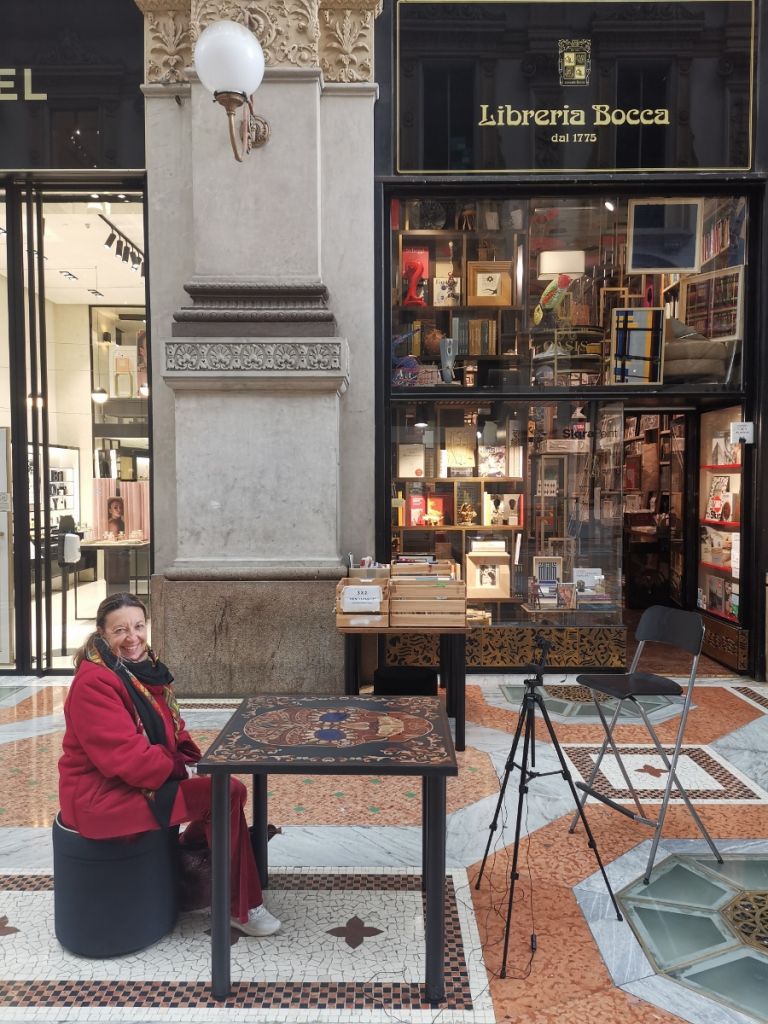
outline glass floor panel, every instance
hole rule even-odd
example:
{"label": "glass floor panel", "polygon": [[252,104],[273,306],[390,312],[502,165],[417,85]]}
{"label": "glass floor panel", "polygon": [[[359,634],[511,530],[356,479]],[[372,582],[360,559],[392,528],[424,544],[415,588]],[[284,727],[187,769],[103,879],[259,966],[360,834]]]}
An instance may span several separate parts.
{"label": "glass floor panel", "polygon": [[674,855],[655,867],[649,886],[643,886],[641,877],[634,879],[618,896],[628,922],[657,972],[768,1024],[768,951],[764,952],[766,928],[765,909],[768,905],[768,859],[764,852],[753,854],[745,853],[726,854],[726,862],[721,866],[709,856]]}
{"label": "glass floor panel", "polygon": [[647,900],[657,900],[687,906],[702,908],[718,908],[730,900],[736,894],[736,888],[723,884],[718,884],[693,870],[686,864],[673,859],[663,864],[648,886],[641,880],[626,891],[626,897]]}
{"label": "glass floor panel", "polygon": [[634,903],[630,908],[630,914],[639,925],[647,947],[654,961],[664,970],[736,944],[737,940],[720,920],[696,912],[671,909],[661,909]]}
{"label": "glass floor panel", "polygon": [[734,883],[737,888],[748,890],[768,890],[768,858],[735,858],[730,856],[722,866],[712,859],[697,858],[698,862],[708,870]]}
{"label": "glass floor panel", "polygon": [[[544,703],[550,715],[556,720],[591,722],[600,723],[599,715],[591,698],[584,700],[584,687],[567,684],[551,684],[557,687],[557,696],[552,695],[545,684],[543,689]],[[665,698],[651,697],[642,697],[637,699],[653,722],[678,715],[683,703],[669,703]],[[521,684],[513,683],[509,684],[500,684],[500,688],[508,703],[520,706],[526,688]],[[633,721],[642,724],[642,719],[632,708],[623,705],[619,717],[619,722]],[[602,706],[609,722],[615,710],[615,701],[607,699]],[[570,700],[562,693],[572,688],[576,699]]]}
{"label": "glass floor panel", "polygon": [[694,985],[704,991],[714,993],[733,1006],[751,1014],[761,1021],[768,1021],[768,959],[755,952],[737,951],[703,965],[696,965],[678,973],[680,980]]}

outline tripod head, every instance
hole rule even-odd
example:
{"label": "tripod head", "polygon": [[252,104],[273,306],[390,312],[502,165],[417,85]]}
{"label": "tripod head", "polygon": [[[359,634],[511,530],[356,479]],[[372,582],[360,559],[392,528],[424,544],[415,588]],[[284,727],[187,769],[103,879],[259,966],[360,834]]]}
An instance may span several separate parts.
{"label": "tripod head", "polygon": [[527,664],[523,670],[527,673],[532,673],[531,677],[524,679],[524,685],[531,689],[543,685],[543,669],[546,665],[547,659],[554,645],[552,641],[547,639],[538,632],[535,632],[533,639],[533,643],[538,651],[538,657],[537,661]]}

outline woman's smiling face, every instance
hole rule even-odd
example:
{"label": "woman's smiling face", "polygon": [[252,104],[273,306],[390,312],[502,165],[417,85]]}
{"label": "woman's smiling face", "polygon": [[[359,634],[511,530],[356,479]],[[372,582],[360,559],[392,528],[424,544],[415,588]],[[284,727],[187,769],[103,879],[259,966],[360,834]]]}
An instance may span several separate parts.
{"label": "woman's smiling face", "polygon": [[103,628],[100,632],[115,656],[127,661],[138,661],[144,659],[147,649],[147,627],[144,613],[140,608],[127,606],[113,610],[106,616]]}

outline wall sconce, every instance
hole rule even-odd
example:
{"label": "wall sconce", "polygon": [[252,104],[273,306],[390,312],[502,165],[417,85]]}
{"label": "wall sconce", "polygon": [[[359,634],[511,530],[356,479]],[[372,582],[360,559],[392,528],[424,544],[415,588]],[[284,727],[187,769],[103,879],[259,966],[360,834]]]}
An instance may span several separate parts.
{"label": "wall sconce", "polygon": [[[239,163],[251,149],[267,142],[271,132],[266,120],[253,112],[252,95],[261,83],[264,72],[264,54],[259,41],[244,25],[223,19],[210,25],[199,36],[194,52],[194,65],[201,83],[225,109],[228,117],[230,140],[235,158]],[[235,116],[239,108],[244,108],[239,130],[235,124]]]}
{"label": "wall sconce", "polygon": [[138,385],[138,393],[139,397],[144,398],[148,398],[150,393],[149,385],[145,382]]}
{"label": "wall sconce", "polygon": [[585,252],[581,250],[552,250],[540,252],[539,257],[538,280],[553,280],[564,274],[573,279],[583,275],[585,271]]}
{"label": "wall sconce", "polygon": [[108,395],[105,389],[101,387],[95,387],[91,393],[91,399],[96,404],[102,404],[106,403],[108,399]]}

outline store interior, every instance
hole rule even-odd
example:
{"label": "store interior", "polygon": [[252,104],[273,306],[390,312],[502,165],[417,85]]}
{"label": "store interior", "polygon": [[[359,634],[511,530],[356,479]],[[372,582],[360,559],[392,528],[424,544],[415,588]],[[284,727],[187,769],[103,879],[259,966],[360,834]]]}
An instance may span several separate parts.
{"label": "store interior", "polygon": [[391,500],[389,542],[392,555],[451,557],[463,567],[472,621],[479,625],[634,625],[642,609],[657,604],[701,609],[714,621],[740,625],[741,473],[743,449],[730,428],[743,419],[741,399],[748,205],[744,196],[633,198],[458,198],[439,196],[391,199]]}
{"label": "store interior", "polygon": [[[94,626],[97,605],[108,593],[131,588],[148,598],[151,536],[149,490],[150,452],[143,196],[124,192],[95,192],[76,195],[46,193],[39,202],[39,220],[22,218],[25,267],[9,266],[5,208],[0,204],[0,418],[5,477],[0,489],[7,494],[0,569],[0,667],[19,666],[14,624],[16,601],[30,604],[29,660],[32,671],[71,668],[73,654]],[[26,337],[13,339],[15,359],[25,361],[27,389],[27,455],[29,550],[29,587],[23,587],[13,574],[13,537],[20,535],[11,512],[13,439],[11,413],[12,360],[8,332],[9,275],[15,275],[14,286],[23,289]]]}

